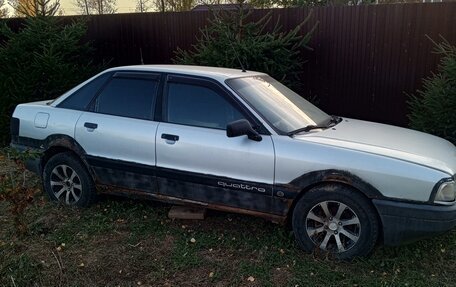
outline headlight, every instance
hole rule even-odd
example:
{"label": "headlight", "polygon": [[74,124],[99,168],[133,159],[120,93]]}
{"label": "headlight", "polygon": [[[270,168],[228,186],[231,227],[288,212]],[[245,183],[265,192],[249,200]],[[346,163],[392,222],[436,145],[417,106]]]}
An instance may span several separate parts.
{"label": "headlight", "polygon": [[446,181],[448,182],[443,182],[438,189],[434,200],[436,202],[434,203],[447,204],[451,204],[455,202],[456,198],[456,185],[454,181]]}

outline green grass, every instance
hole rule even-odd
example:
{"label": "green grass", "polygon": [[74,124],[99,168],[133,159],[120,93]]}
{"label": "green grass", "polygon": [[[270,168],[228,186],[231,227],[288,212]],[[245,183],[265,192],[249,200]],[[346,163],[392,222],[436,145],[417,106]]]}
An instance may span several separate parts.
{"label": "green grass", "polygon": [[8,248],[2,247],[0,250],[0,258],[2,258],[2,262],[0,266],[0,273],[2,280],[1,282],[2,286],[11,285],[23,286],[28,285],[32,282],[35,282],[39,278],[41,267],[39,263],[28,255],[23,253],[16,256],[8,256],[10,252],[9,252]]}
{"label": "green grass", "polygon": [[[176,286],[297,286],[454,286],[456,279],[456,231],[402,247],[378,247],[370,258],[357,260],[351,263],[335,261],[302,252],[296,247],[291,232],[283,227],[253,217],[214,212],[209,212],[207,219],[203,221],[168,220],[167,215],[170,206],[147,202],[106,197],[93,207],[81,210],[56,206],[41,198],[29,209],[27,216],[30,226],[30,234],[24,238],[15,238],[10,217],[3,211],[0,220],[0,286],[103,286],[107,285],[138,286],[138,282],[147,286],[159,286],[169,284]],[[0,210],[6,210],[6,204],[0,203]],[[250,276],[254,278],[253,282],[247,280]]]}

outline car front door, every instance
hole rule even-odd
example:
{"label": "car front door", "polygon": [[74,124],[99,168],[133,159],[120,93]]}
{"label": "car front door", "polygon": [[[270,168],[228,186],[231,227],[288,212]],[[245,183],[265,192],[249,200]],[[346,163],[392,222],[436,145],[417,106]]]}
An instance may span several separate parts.
{"label": "car front door", "polygon": [[87,160],[95,172],[98,183],[149,192],[157,192],[155,173],[155,134],[158,126],[157,122],[153,121],[154,115],[153,113],[159,84],[159,75],[155,74],[132,72],[116,72],[93,101],[88,111],[83,113],[76,124],[75,137],[87,154]]}
{"label": "car front door", "polygon": [[271,212],[272,206],[272,187],[274,176],[274,149],[270,135],[263,131],[262,141],[253,141],[244,136],[228,138],[226,134],[226,127],[228,123],[243,118],[248,119],[252,124],[256,125],[255,121],[227,90],[212,80],[168,75],[165,86],[163,96],[162,122],[159,126],[156,135],[157,177],[159,188],[159,193],[166,196],[249,210],[264,212]]}

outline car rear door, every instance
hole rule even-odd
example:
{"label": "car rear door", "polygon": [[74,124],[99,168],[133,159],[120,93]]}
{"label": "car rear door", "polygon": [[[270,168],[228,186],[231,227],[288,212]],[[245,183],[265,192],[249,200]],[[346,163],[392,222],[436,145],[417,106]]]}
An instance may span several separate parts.
{"label": "car rear door", "polygon": [[99,183],[150,192],[156,192],[155,165],[155,134],[158,126],[157,122],[153,121],[157,91],[159,86],[159,74],[132,72],[116,72],[92,102],[88,111],[83,113],[76,124],[75,137],[78,142],[86,152],[88,161],[95,172]]}
{"label": "car rear door", "polygon": [[272,201],[272,187],[274,176],[274,150],[271,136],[263,130],[262,141],[249,140],[246,136],[231,138],[226,137],[226,125],[230,122],[244,118],[248,120],[254,125],[259,125],[226,89],[216,82],[208,79],[195,78],[173,75],[168,75],[165,86],[163,96],[162,122],[158,128],[156,137],[157,145],[157,178],[159,186],[159,193],[166,196],[192,200],[213,204],[264,212],[270,212],[274,209]]}

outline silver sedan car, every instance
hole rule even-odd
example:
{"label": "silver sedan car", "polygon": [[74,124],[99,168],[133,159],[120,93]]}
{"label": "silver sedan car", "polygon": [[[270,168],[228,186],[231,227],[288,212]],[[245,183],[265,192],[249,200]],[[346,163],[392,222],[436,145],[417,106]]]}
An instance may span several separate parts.
{"label": "silver sedan car", "polygon": [[93,202],[98,192],[128,195],[138,195],[157,200],[258,216],[279,223],[291,223],[298,245],[307,252],[320,249],[342,259],[368,255],[379,240],[388,245],[395,245],[452,229],[456,224],[455,178],[456,168],[456,147],[448,141],[431,135],[407,129],[341,117],[328,115],[265,73],[208,67],[161,65],[110,68],[79,85],[54,100],[17,105],[11,120],[12,145],[18,149],[35,149],[41,157],[28,161],[28,167],[42,177],[44,188],[51,199],[75,206],[86,206]]}

